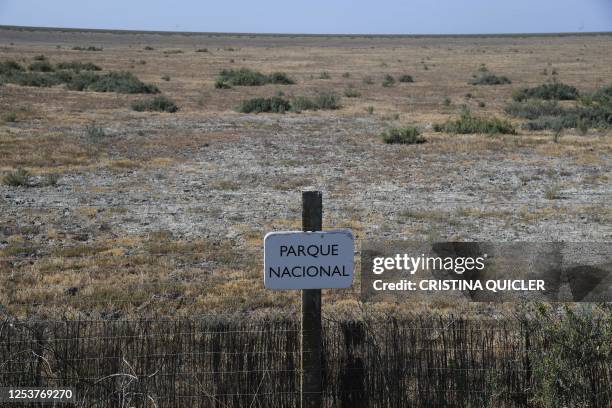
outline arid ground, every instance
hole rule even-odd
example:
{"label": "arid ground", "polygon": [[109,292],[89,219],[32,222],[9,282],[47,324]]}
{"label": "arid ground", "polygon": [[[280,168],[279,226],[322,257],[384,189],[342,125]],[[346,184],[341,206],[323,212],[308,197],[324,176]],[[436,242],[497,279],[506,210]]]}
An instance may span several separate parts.
{"label": "arid ground", "polygon": [[[323,37],[34,31],[0,28],[0,61],[14,60],[26,67],[42,54],[52,64],[71,61],[92,62],[106,71],[130,71],[144,82],[154,84],[181,108],[177,113],[135,112],[130,104],[148,95],[66,90],[64,86],[34,87],[5,83],[0,89],[0,173],[7,174],[24,167],[31,175],[27,186],[0,185],[0,313],[22,315],[107,317],[138,313],[158,313],[181,316],[208,311],[225,313],[296,309],[298,293],[265,291],[262,279],[262,237],[268,231],[300,228],[301,189],[314,188],[324,191],[324,228],[350,227],[359,239],[534,241],[610,241],[612,237],[612,130],[603,128],[527,131],[520,125],[526,120],[509,116],[505,111],[514,90],[559,80],[588,94],[612,83],[612,35],[459,37]],[[322,91],[335,91],[340,98],[341,109],[279,113],[243,114],[235,109],[247,98],[312,96]],[[434,125],[459,116],[464,104],[479,116],[504,118],[516,125],[517,134],[458,134],[434,131]],[[215,81],[220,70],[239,68],[286,73],[296,84],[215,88]],[[408,145],[385,144],[380,136],[387,128],[409,126],[421,128],[425,143]],[[512,84],[472,86],[468,83],[484,64],[490,72],[508,77]],[[327,293],[325,305],[354,307],[358,294],[357,284],[353,290]],[[395,77],[411,75],[415,82],[381,86],[386,74]],[[74,46],[103,48],[99,51],[74,51]],[[564,107],[577,102],[561,101]]]}

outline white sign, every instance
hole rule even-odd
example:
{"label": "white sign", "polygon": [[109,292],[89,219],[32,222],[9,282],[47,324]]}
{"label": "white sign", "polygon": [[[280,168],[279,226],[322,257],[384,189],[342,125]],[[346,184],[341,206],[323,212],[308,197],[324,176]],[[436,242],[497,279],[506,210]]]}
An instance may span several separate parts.
{"label": "white sign", "polygon": [[350,230],[336,230],[320,232],[272,232],[267,234],[264,239],[264,286],[269,289],[309,289],[332,288],[347,288],[352,285],[354,268],[354,239]]}

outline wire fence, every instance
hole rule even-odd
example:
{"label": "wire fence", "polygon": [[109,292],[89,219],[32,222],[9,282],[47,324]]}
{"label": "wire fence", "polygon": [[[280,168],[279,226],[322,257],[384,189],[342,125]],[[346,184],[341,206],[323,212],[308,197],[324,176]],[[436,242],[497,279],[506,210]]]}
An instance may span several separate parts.
{"label": "wire fence", "polygon": [[[22,321],[9,318],[0,323],[0,386],[23,386],[75,387],[77,391],[77,406],[184,407],[295,407],[299,406],[300,352],[299,321],[285,318],[274,319],[234,318],[210,315],[203,318],[178,320],[168,319]],[[322,345],[323,379],[323,399],[326,407],[462,407],[473,406],[526,407],[540,381],[533,365],[535,357],[546,352],[548,339],[543,333],[517,320],[469,320],[452,317],[419,316],[414,318],[353,321],[324,319]],[[576,367],[582,377],[588,379],[588,395],[584,395],[593,407],[603,407],[609,402],[611,383],[610,362],[605,360]]]}

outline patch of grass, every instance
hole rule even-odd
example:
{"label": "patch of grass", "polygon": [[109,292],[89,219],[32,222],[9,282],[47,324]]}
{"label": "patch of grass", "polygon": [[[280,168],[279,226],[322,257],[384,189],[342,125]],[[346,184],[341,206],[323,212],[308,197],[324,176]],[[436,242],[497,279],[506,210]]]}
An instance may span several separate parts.
{"label": "patch of grass", "polygon": [[29,186],[31,179],[30,173],[26,170],[22,168],[15,169],[16,170],[5,175],[2,180],[3,184],[14,187],[25,186]]}
{"label": "patch of grass", "polygon": [[308,97],[302,96],[294,98],[291,103],[292,111],[299,112],[306,110],[334,110],[340,108],[339,97],[333,92],[323,92],[313,97]]}
{"label": "patch of grass", "polygon": [[98,52],[103,51],[103,48],[101,47],[91,46],[83,47],[79,46],[75,46],[71,49],[73,50],[82,51],[89,51]]}
{"label": "patch of grass", "polygon": [[226,68],[220,72],[217,79],[217,83],[225,83],[234,86],[259,86],[269,84],[287,85],[296,83],[295,81],[282,72],[275,72],[269,75],[266,75],[258,71],[256,71],[246,68],[235,69],[226,70]]}
{"label": "patch of grass", "polygon": [[591,101],[597,102],[597,103],[601,104],[612,105],[612,85],[608,85],[598,90],[590,96]]}
{"label": "patch of grass", "polygon": [[411,75],[403,74],[405,75],[401,75],[398,79],[398,82],[403,83],[413,83],[414,81],[413,77]]}
{"label": "patch of grass", "polygon": [[65,70],[53,72],[25,72],[16,70],[12,70],[9,74],[3,76],[4,81],[22,86],[47,87],[63,84],[70,90],[75,90],[79,91],[90,90],[100,92],[135,93],[159,93],[159,89],[154,85],[150,84],[146,84],[141,81],[131,73],[127,72],[110,72],[103,75],[99,75],[89,70],[76,72],[77,71]]}
{"label": "patch of grass", "polygon": [[16,72],[21,72],[25,71],[25,68],[17,62],[13,60],[6,60],[8,61],[4,61],[0,62],[0,75],[8,75],[12,74]]}
{"label": "patch of grass", "polygon": [[555,100],[545,101],[534,99],[529,100],[520,101],[514,101],[507,105],[505,109],[505,112],[512,116],[527,119],[535,119],[544,116],[560,116],[564,111]]}
{"label": "patch of grass", "polygon": [[12,123],[17,121],[17,114],[14,112],[9,112],[2,115],[2,119],[3,121],[8,123]]}
{"label": "patch of grass", "polygon": [[90,84],[88,89],[97,92],[109,92],[126,93],[131,94],[136,93],[155,94],[160,92],[158,88],[154,85],[144,83],[141,81],[130,72],[110,72],[100,77],[97,81]]}
{"label": "patch of grass", "polygon": [[162,74],[161,79],[165,81],[170,81],[171,79],[171,77],[170,76],[166,74],[167,75],[163,75]]}
{"label": "patch of grass", "polygon": [[374,83],[374,81],[372,77],[368,76],[364,77],[363,80],[364,84],[370,85]]}
{"label": "patch of grass", "polygon": [[216,89],[230,89],[231,87],[231,85],[224,81],[220,79],[218,79],[215,81],[215,85],[214,85]]}
{"label": "patch of grass", "polygon": [[42,183],[43,186],[56,186],[58,183],[60,179],[60,175],[56,173],[49,173],[44,176]]}
{"label": "patch of grass", "polygon": [[295,84],[295,81],[289,77],[288,77],[286,73],[282,72],[273,72],[272,74],[268,75],[268,83],[272,84],[285,85]]}
{"label": "patch of grass", "polygon": [[370,105],[366,108],[366,112],[371,115],[373,114],[375,109],[374,108],[374,107]]}
{"label": "patch of grass", "polygon": [[549,100],[576,100],[579,96],[579,91],[573,86],[557,82],[543,84],[533,88],[527,88],[516,91],[513,95],[513,99],[516,101],[523,101],[527,99],[535,99],[533,98]]}
{"label": "patch of grass", "polygon": [[106,134],[104,129],[95,123],[90,123],[85,128],[85,135],[89,142],[98,143],[102,141],[106,138]]}
{"label": "patch of grass", "polygon": [[183,50],[179,49],[175,49],[171,50],[166,50],[162,52],[166,55],[170,55],[181,54],[183,53]]}
{"label": "patch of grass", "polygon": [[219,73],[218,77],[218,81],[222,81],[234,86],[258,86],[263,85],[267,83],[267,77],[260,72],[256,71],[246,68],[242,68],[235,70],[223,70]]}
{"label": "patch of grass", "polygon": [[548,186],[545,190],[544,195],[546,199],[551,200],[560,199],[561,197],[560,190],[561,192],[560,186],[556,184]]}
{"label": "patch of grass", "polygon": [[469,84],[474,85],[495,85],[512,84],[511,80],[505,76],[499,76],[492,73],[484,73],[469,81]]}
{"label": "patch of grass", "polygon": [[280,97],[273,97],[271,98],[254,98],[243,101],[238,108],[238,111],[244,113],[259,113],[266,112],[283,113],[290,110],[291,106],[290,102]]}
{"label": "patch of grass", "polygon": [[516,134],[516,131],[514,127],[509,121],[495,117],[491,118],[473,116],[470,111],[466,109],[462,113],[459,119],[453,120],[449,120],[443,124],[434,124],[434,130],[438,132],[444,132],[458,134],[476,134],[480,133],[487,134]]}
{"label": "patch of grass", "polygon": [[83,71],[81,72],[76,72],[73,74],[68,74],[64,81],[66,84],[67,89],[75,91],[84,91],[92,84],[99,80],[99,76],[91,71]]}
{"label": "patch of grass", "polygon": [[566,108],[561,106],[554,100],[547,101],[535,100],[527,100],[511,102],[506,108],[507,114],[531,120],[523,125],[524,129],[535,131],[550,129],[556,131],[569,128],[575,128],[585,135],[590,127],[607,128],[612,127],[612,105],[609,101],[607,92],[612,93],[611,87],[605,87],[590,95],[583,95],[576,106]]}
{"label": "patch of grass", "polygon": [[326,79],[331,79],[331,78],[330,74],[326,71],[324,71],[319,74],[319,79],[323,79],[328,80]]}
{"label": "patch of grass", "polygon": [[28,69],[31,71],[38,72],[54,72],[55,68],[48,61],[44,60],[42,61],[36,61],[29,65]]}
{"label": "patch of grass", "polygon": [[384,87],[391,87],[395,84],[395,80],[392,75],[386,74],[383,80],[382,85]]}
{"label": "patch of grass", "polygon": [[425,139],[421,136],[421,132],[418,128],[413,126],[402,128],[392,128],[387,130],[381,135],[384,142],[388,144],[420,144],[425,142]]}
{"label": "patch of grass", "polygon": [[46,56],[41,54],[42,55],[38,55],[33,58],[36,61],[47,61],[47,57]]}
{"label": "patch of grass", "polygon": [[350,77],[350,73],[348,72],[344,72],[342,75],[343,78],[348,78]]}
{"label": "patch of grass", "polygon": [[344,91],[344,96],[349,98],[353,98],[360,97],[361,95],[361,93],[349,85]]}
{"label": "patch of grass", "polygon": [[71,70],[76,72],[85,71],[101,71],[102,69],[98,66],[90,62],[70,61],[72,62],[61,62],[56,65],[56,69],[61,70]]}
{"label": "patch of grass", "polygon": [[139,112],[149,111],[164,112],[173,113],[178,111],[179,109],[175,102],[168,98],[162,95],[150,99],[134,101],[131,105],[132,109]]}
{"label": "patch of grass", "polygon": [[62,78],[54,73],[28,72],[14,72],[9,75],[4,77],[5,82],[16,84],[21,86],[44,87],[49,87],[57,85],[63,83]]}

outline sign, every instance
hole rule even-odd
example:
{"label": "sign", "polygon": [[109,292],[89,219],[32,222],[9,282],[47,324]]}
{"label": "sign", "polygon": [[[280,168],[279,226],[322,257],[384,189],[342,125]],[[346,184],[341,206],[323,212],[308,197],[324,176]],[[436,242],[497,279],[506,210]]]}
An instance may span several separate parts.
{"label": "sign", "polygon": [[334,230],[336,231],[304,232],[272,232],[267,234],[264,239],[264,286],[269,289],[311,289],[334,288],[347,288],[352,285],[354,268],[354,239],[350,230]]}

